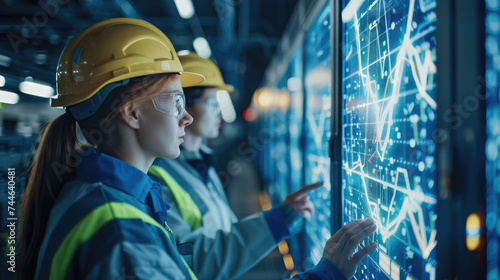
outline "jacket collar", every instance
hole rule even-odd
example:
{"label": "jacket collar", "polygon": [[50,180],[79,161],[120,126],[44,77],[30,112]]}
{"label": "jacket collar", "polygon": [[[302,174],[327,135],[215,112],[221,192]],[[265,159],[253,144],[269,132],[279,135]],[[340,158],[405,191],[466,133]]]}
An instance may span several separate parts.
{"label": "jacket collar", "polygon": [[153,180],[139,169],[123,161],[105,154],[97,152],[93,149],[89,155],[83,157],[82,161],[77,170],[77,175],[80,179],[91,182],[101,182],[106,185],[110,186],[129,194],[138,199],[142,203],[150,206],[153,212],[153,216],[162,226],[166,220],[166,212],[171,208],[163,199],[161,191],[161,187],[159,183]]}
{"label": "jacket collar", "polygon": [[147,175],[137,168],[123,161],[108,155],[93,150],[91,154],[84,156],[81,163],[78,168],[77,174],[80,179],[91,182],[101,182],[112,187],[119,189],[135,197],[144,204],[147,196],[152,187],[157,183],[148,177]]}
{"label": "jacket collar", "polygon": [[195,152],[186,150],[181,147],[181,151],[180,155],[178,159],[182,161],[186,161],[201,160],[208,166],[214,166],[217,160],[217,158],[214,151],[204,144],[202,144],[199,150]]}

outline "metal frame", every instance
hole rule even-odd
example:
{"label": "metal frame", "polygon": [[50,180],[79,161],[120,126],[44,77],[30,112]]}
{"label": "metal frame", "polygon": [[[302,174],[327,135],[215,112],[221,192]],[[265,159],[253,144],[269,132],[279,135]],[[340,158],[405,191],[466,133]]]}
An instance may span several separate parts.
{"label": "metal frame", "polygon": [[341,79],[342,67],[342,24],[341,20],[342,0],[332,0],[332,10],[331,14],[332,32],[331,36],[332,80],[332,112],[331,137],[329,147],[331,162],[331,187],[332,185],[331,198],[332,212],[331,219],[331,232],[333,233],[342,227],[342,213],[343,209],[342,186],[342,138],[342,83]]}
{"label": "metal frame", "polygon": [[[439,192],[437,229],[438,251],[437,279],[447,279],[486,279],[486,242],[485,214],[486,180],[485,176],[486,102],[478,99],[478,107],[474,110],[463,113],[464,101],[478,93],[484,96],[485,88],[481,81],[485,74],[485,1],[439,1],[437,7],[437,22],[436,39],[439,45],[437,49],[437,88],[438,94],[437,129],[434,135],[437,141],[437,158],[438,188]],[[466,247],[466,219],[470,213],[478,213],[481,217],[481,246],[475,251],[471,252]]]}

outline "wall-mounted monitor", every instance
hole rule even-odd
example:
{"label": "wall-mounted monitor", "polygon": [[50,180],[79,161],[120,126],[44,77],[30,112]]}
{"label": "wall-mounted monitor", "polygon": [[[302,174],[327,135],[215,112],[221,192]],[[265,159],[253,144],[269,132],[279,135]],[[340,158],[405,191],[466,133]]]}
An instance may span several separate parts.
{"label": "wall-mounted monitor", "polygon": [[343,201],[342,218],[343,224],[373,216],[379,228],[364,243],[375,241],[379,244],[376,250],[361,262],[355,275],[356,279],[435,279],[437,263],[436,258],[437,232],[436,228],[437,210],[436,163],[436,145],[431,134],[436,128],[436,44],[435,39],[436,21],[436,0],[406,0],[400,1],[378,0],[344,0],[342,7],[342,94],[342,193]]}
{"label": "wall-mounted monitor", "polygon": [[330,217],[331,213],[331,205],[330,158],[328,150],[328,145],[331,135],[331,90],[332,86],[331,79],[332,74],[331,65],[331,2],[328,1],[305,34],[304,45],[304,94],[306,107],[304,113],[304,162],[305,174],[304,179],[306,184],[323,181],[325,185],[310,194],[311,199],[315,206],[316,213],[306,225],[306,233],[310,239],[310,258],[313,264],[317,263],[322,256],[324,244],[331,235]]}
{"label": "wall-mounted monitor", "polygon": [[[487,120],[486,127],[486,133],[487,137],[485,150],[486,154],[486,207],[487,249],[487,280],[498,279],[500,272],[500,198],[500,158],[499,154],[500,148],[500,101],[498,93],[500,90],[500,64],[498,60],[500,40],[500,6],[498,1],[486,1],[486,38],[485,42],[486,58],[486,71],[485,78],[488,95],[487,96],[486,116]],[[478,232],[473,233],[470,233],[478,235]]]}

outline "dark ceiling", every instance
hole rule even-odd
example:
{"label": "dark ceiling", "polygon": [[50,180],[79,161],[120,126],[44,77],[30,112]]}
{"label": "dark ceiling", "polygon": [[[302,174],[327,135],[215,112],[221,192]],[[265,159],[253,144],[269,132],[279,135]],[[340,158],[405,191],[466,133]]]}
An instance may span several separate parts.
{"label": "dark ceiling", "polygon": [[212,49],[212,57],[219,65],[227,82],[235,85],[238,90],[232,95],[238,115],[249,105],[251,96],[260,83],[265,69],[275,50],[290,15],[298,0],[215,0],[211,1],[193,0],[195,16],[188,20],[180,18],[173,0],[24,0],[0,0],[0,74],[6,77],[5,89],[17,92],[21,95],[21,103],[33,103],[45,101],[41,98],[34,97],[19,93],[18,84],[29,75],[36,81],[55,84],[55,70],[58,58],[64,46],[71,37],[79,31],[101,20],[116,17],[131,17],[143,19],[152,23],[164,31],[174,44],[176,50],[193,50],[192,43],[195,37],[202,36],[206,37]]}

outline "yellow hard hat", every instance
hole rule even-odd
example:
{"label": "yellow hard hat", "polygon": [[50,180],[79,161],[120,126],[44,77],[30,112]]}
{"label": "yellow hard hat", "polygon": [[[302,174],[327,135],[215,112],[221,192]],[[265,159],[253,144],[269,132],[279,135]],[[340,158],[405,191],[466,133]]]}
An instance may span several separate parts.
{"label": "yellow hard hat", "polygon": [[234,89],[233,85],[225,84],[222,75],[218,67],[212,60],[203,58],[194,52],[190,52],[185,54],[182,53],[178,55],[183,68],[187,71],[200,74],[205,77],[205,81],[197,86],[216,87],[220,90],[226,90],[231,93]]}
{"label": "yellow hard hat", "polygon": [[198,85],[204,81],[204,76],[194,73],[184,72],[174,48],[167,36],[152,24],[141,20],[129,18],[116,18],[97,23],[74,37],[64,49],[59,59],[56,78],[58,99],[52,99],[51,106],[70,106],[85,101],[97,93],[100,89],[109,84],[131,78],[149,75],[168,73],[179,73],[182,86],[186,87]]}

